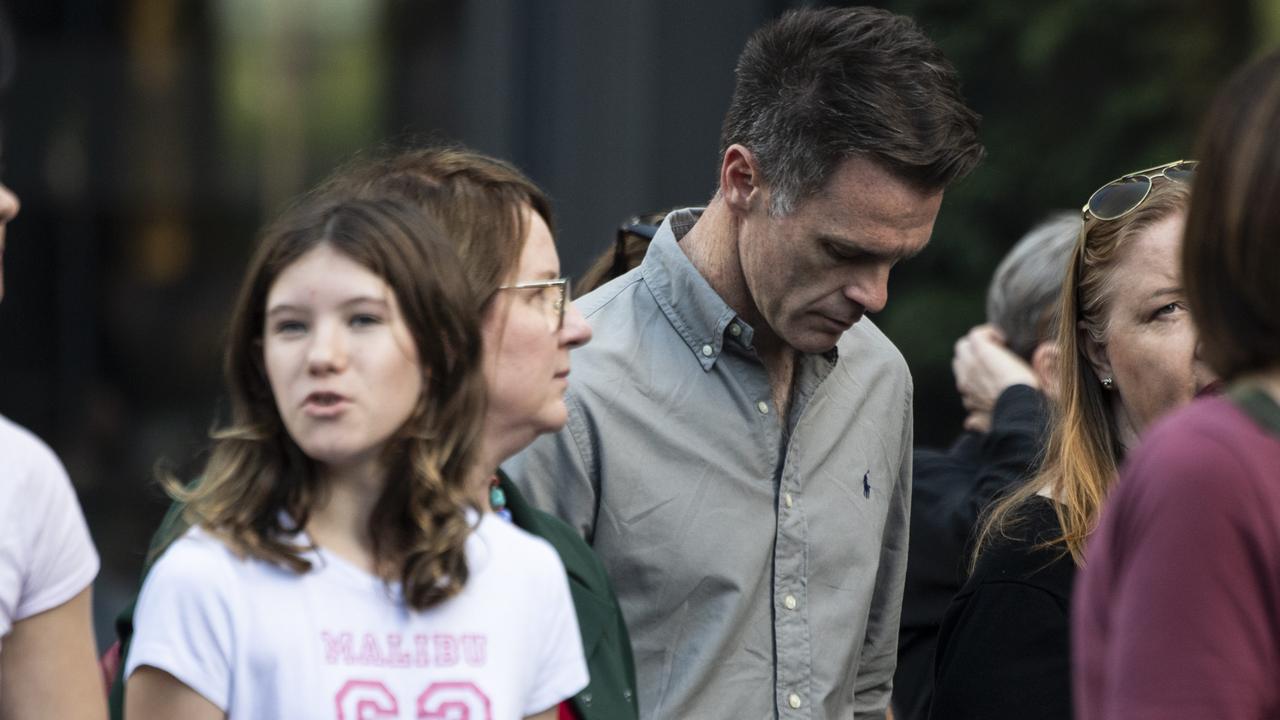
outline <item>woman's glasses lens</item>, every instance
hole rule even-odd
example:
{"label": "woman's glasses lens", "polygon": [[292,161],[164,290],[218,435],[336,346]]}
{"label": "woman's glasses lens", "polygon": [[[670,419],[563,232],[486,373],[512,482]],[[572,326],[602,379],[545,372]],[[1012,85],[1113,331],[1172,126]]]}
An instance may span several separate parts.
{"label": "woman's glasses lens", "polygon": [[1095,192],[1088,202],[1088,209],[1095,218],[1102,220],[1116,219],[1131,211],[1143,202],[1151,187],[1151,178],[1143,176],[1136,176],[1115,181],[1104,186]]}
{"label": "woman's glasses lens", "polygon": [[565,313],[570,291],[570,282],[568,277],[553,283],[544,288],[543,293],[544,303],[550,328],[554,333],[563,328]]}
{"label": "woman's glasses lens", "polygon": [[1187,183],[1192,182],[1198,162],[1193,160],[1187,160],[1146,170],[1118,179],[1103,186],[1090,197],[1086,205],[1086,211],[1098,220],[1112,220],[1120,218],[1139,207],[1149,194],[1152,187],[1153,177],[1159,176],[1174,182]]}
{"label": "woman's glasses lens", "polygon": [[1168,179],[1179,182],[1191,182],[1194,176],[1197,165],[1196,161],[1188,161],[1167,168],[1163,171],[1163,175]]}

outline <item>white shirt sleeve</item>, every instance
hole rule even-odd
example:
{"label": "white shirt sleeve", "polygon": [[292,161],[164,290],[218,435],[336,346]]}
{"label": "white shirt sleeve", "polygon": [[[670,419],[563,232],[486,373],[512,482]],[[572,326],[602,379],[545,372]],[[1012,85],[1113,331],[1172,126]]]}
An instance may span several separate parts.
{"label": "white shirt sleeve", "polygon": [[[7,527],[0,528],[0,561],[6,566],[1,574],[6,585],[16,584],[3,593],[7,597],[4,620],[16,622],[64,604],[91,584],[99,569],[99,559],[69,477],[59,460],[47,446],[27,431],[0,417],[0,497],[0,504],[7,505],[2,514]],[[0,635],[11,625],[4,621]]]}
{"label": "white shirt sleeve", "polygon": [[126,662],[125,677],[129,677],[139,666],[150,666],[167,672],[225,712],[229,706],[234,658],[237,585],[230,563],[236,560],[221,542],[197,529],[192,529],[168,548],[151,569],[141,591],[134,617],[135,633]]}
{"label": "white shirt sleeve", "polygon": [[546,710],[573,696],[587,685],[589,679],[578,622],[570,591],[566,572],[558,556],[550,546],[542,543],[548,555],[547,572],[541,576],[546,579],[539,584],[543,617],[530,628],[536,633],[534,646],[541,649],[534,675],[534,684],[525,695],[528,699],[523,711],[526,716]]}

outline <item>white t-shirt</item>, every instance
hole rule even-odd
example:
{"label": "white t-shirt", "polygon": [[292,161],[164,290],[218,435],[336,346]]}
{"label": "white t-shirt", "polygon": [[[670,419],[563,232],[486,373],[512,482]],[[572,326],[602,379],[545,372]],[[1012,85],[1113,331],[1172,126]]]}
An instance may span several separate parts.
{"label": "white t-shirt", "polygon": [[74,597],[91,584],[99,568],[99,560],[74,491],[66,472],[52,451],[30,432],[0,415],[0,642],[16,622],[61,605]]}
{"label": "white t-shirt", "polygon": [[135,636],[126,662],[126,678],[142,664],[165,670],[223,710],[233,720],[268,718],[283,720],[418,718],[500,720],[519,718],[548,709],[582,689],[589,680],[564,566],[550,545],[491,515],[484,515],[466,543],[469,578],[461,594],[426,612],[412,612],[399,601],[399,590],[323,549],[308,555],[316,567],[303,576],[256,559],[239,559],[222,541],[194,527],[165,551],[145,580],[135,614]]}

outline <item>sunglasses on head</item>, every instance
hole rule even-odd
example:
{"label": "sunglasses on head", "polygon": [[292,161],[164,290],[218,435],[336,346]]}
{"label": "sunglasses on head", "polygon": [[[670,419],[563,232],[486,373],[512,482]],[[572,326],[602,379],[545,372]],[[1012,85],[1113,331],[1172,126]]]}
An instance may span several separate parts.
{"label": "sunglasses on head", "polygon": [[618,277],[629,270],[628,245],[627,241],[631,238],[637,238],[647,244],[652,241],[665,217],[665,213],[650,213],[645,215],[635,216],[619,225],[616,234],[614,246],[614,254],[609,277]]}
{"label": "sunglasses on head", "polygon": [[1091,195],[1082,209],[1085,218],[1092,217],[1099,220],[1114,220],[1125,216],[1140,207],[1149,195],[1155,178],[1161,177],[1174,182],[1188,183],[1192,181],[1198,162],[1193,160],[1179,160],[1151,168],[1127,174],[1102,186]]}

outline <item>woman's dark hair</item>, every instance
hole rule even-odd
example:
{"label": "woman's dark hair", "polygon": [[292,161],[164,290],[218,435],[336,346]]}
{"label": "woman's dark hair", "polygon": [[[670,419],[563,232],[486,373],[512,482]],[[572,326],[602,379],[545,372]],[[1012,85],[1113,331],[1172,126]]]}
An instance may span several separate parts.
{"label": "woman's dark hair", "polygon": [[575,294],[579,297],[622,275],[641,264],[655,235],[665,218],[667,212],[654,212],[633,217],[619,225],[613,244],[596,258],[573,285]]}
{"label": "woman's dark hair", "polygon": [[1280,210],[1280,51],[1273,51],[1236,72],[1216,95],[1202,128],[1195,153],[1199,160],[1182,251],[1183,278],[1190,308],[1200,335],[1202,357],[1217,374],[1228,380],[1248,373],[1276,368],[1280,363]]}

